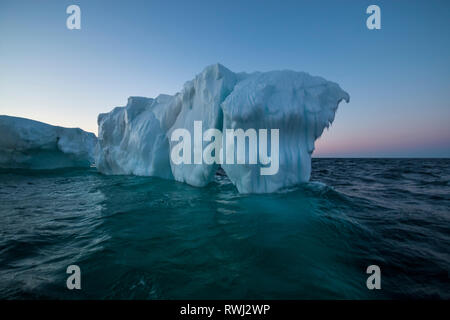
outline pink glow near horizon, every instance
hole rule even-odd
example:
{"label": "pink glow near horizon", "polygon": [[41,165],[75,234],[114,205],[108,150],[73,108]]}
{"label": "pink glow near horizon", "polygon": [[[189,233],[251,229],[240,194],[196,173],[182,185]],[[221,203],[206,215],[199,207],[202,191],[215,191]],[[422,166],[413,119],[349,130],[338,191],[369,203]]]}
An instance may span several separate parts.
{"label": "pink glow near horizon", "polygon": [[450,134],[440,135],[435,132],[429,134],[420,136],[413,135],[409,136],[397,136],[389,137],[378,135],[371,137],[366,136],[344,137],[339,137],[339,139],[328,139],[325,137],[316,141],[315,150],[313,156],[319,157],[328,156],[340,156],[345,155],[350,156],[354,155],[365,156],[372,156],[376,154],[381,155],[395,155],[401,153],[408,153],[420,155],[422,151],[442,148],[450,150]]}

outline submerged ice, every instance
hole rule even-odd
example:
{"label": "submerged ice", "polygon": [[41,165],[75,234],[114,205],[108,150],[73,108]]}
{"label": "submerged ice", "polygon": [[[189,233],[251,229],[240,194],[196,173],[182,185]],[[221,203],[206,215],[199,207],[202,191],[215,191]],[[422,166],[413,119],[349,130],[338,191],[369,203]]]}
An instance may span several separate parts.
{"label": "submerged ice", "polygon": [[[278,171],[271,175],[261,175],[261,169],[267,167],[267,163],[245,164],[231,164],[224,162],[220,165],[241,193],[262,193],[271,192],[309,180],[311,169],[311,155],[314,150],[314,142],[333,121],[338,105],[342,100],[349,101],[349,95],[335,83],[302,72],[284,71],[245,73],[234,73],[221,65],[217,64],[208,67],[193,79],[185,84],[182,91],[174,95],[161,95],[156,98],[130,97],[126,106],[117,108],[98,117],[99,133],[96,160],[98,171],[108,174],[129,174],[155,176],[184,182],[194,186],[204,186],[212,181],[220,164],[194,160],[190,163],[174,163],[170,156],[171,151],[179,142],[170,138],[182,128],[194,136],[203,133],[195,132],[194,123],[200,120],[204,130],[213,129],[225,133],[227,129],[260,130],[279,129],[279,147],[277,160]],[[195,150],[207,148],[214,139],[210,137],[211,142],[206,139],[195,140],[190,151],[192,160],[196,158]],[[222,156],[229,151],[230,145],[223,133],[219,151]],[[231,145],[236,158],[237,144]],[[275,152],[268,143],[268,154]]]}
{"label": "submerged ice", "polygon": [[94,157],[97,140],[94,134],[86,132],[78,128],[66,128],[55,126],[32,120],[23,118],[7,116],[0,116],[0,168],[52,169],[66,167],[78,167],[89,166],[94,163]]}

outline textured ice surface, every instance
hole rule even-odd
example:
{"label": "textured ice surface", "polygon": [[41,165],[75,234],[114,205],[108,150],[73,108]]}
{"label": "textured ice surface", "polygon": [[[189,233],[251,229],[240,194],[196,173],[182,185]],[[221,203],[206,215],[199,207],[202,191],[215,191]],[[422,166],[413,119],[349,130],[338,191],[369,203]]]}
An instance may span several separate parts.
{"label": "textured ice surface", "polygon": [[154,99],[139,97],[129,97],[127,107],[118,107],[109,113],[99,115],[98,120],[99,129],[98,146],[99,146],[96,161],[98,171],[108,174],[129,174],[155,176],[169,179],[173,177],[170,166],[169,157],[169,144],[166,134],[175,121],[177,112],[174,98],[166,95],[161,95]]}
{"label": "textured ice surface", "polygon": [[94,156],[97,139],[93,133],[89,133],[77,128],[66,128],[50,125],[40,122],[28,119],[8,116],[0,116],[0,168],[7,168],[50,169],[55,168],[89,166],[94,163]]}
{"label": "textured ice surface", "polygon": [[259,129],[279,129],[279,171],[274,175],[260,175],[260,165],[222,165],[227,175],[241,193],[262,193],[275,191],[283,187],[290,186],[309,180],[311,171],[311,155],[314,150],[314,142],[333,121],[338,105],[341,100],[349,101],[349,95],[336,84],[319,77],[314,77],[302,72],[284,71],[276,71],[263,73],[254,73],[238,83],[222,104],[223,116],[223,131],[229,128],[236,129],[241,128],[245,130],[250,128]]}
{"label": "textured ice surface", "polygon": [[196,186],[203,186],[212,181],[218,165],[196,164],[184,164],[176,165],[170,162],[170,148],[175,142],[170,141],[171,133],[178,128],[183,128],[193,132],[194,120],[203,121],[204,128],[222,128],[222,113],[220,104],[232,90],[238,76],[221,65],[217,64],[207,68],[194,79],[185,84],[182,91],[173,96],[167,95],[161,95],[154,99],[138,97],[129,97],[127,107],[118,107],[109,113],[100,114],[98,118],[99,132],[99,150],[96,161],[98,170],[107,174],[130,174],[156,176],[164,178],[170,178]]}
{"label": "textured ice surface", "polygon": [[[130,97],[126,107],[118,107],[108,113],[100,114],[98,118],[99,132],[99,146],[96,159],[98,169],[105,174],[130,174],[156,176],[184,182],[196,186],[203,186],[211,182],[218,167],[218,164],[183,164],[177,165],[171,162],[170,151],[175,142],[170,141],[171,133],[178,128],[187,129],[194,136],[194,121],[202,121],[204,131],[211,128],[219,129],[225,134],[225,129],[279,129],[279,171],[274,175],[260,175],[260,164],[253,165],[221,164],[224,170],[241,193],[257,193],[272,192],[284,187],[291,186],[308,180],[311,172],[311,155],[314,149],[314,142],[332,122],[339,103],[343,100],[349,101],[349,95],[336,84],[319,77],[313,77],[306,73],[290,71],[258,72],[250,74],[242,73],[234,73],[218,63],[208,67],[191,81],[185,84],[182,91],[173,96],[161,95],[154,99],[138,97]],[[209,142],[203,142],[202,150]],[[192,144],[192,158],[194,149]]]}
{"label": "textured ice surface", "polygon": [[[222,115],[221,104],[233,89],[237,81],[238,76],[221,65],[217,64],[207,68],[193,80],[186,83],[181,93],[176,98],[179,111],[178,115],[174,124],[170,129],[168,133],[169,141],[173,130],[180,128],[188,129],[191,134],[191,138],[193,138],[194,128],[194,121],[202,121],[203,132],[210,128],[222,128]],[[192,164],[180,164],[176,165],[171,162],[172,171],[174,178],[178,181],[187,183],[196,186],[203,186],[211,182],[218,167],[217,163],[209,165],[203,163],[199,164],[194,164],[194,145],[192,145],[191,154]],[[171,142],[171,149],[176,142]],[[202,150],[207,143],[203,143]]]}

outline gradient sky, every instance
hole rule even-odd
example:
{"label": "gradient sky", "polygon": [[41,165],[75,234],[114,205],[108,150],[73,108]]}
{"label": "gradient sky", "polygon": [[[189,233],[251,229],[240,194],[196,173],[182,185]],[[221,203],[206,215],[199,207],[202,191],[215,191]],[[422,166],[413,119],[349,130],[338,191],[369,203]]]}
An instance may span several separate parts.
{"label": "gradient sky", "polygon": [[[169,1],[64,1],[10,1],[0,0],[0,114],[19,116],[68,127],[77,127],[97,133],[96,120],[98,113],[110,111],[114,106],[125,105],[129,95],[153,97],[161,93],[173,94],[207,65],[219,62],[235,72],[289,69],[308,72],[338,83],[352,96],[349,104],[341,103],[333,124],[316,143],[315,156],[372,157],[450,157],[450,1],[336,1],[257,1],[249,0]],[[66,25],[66,7],[72,4],[80,5],[82,18],[81,30],[67,30]],[[367,30],[365,10],[372,3],[381,7],[381,30]]]}

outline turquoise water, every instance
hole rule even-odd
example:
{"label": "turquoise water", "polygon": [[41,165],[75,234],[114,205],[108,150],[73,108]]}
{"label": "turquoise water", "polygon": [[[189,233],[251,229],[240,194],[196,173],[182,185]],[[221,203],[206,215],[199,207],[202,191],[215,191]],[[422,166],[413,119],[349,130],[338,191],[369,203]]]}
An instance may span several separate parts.
{"label": "turquoise water", "polygon": [[[197,188],[171,181],[147,177],[100,175],[93,169],[79,169],[46,171],[0,170],[0,298],[79,299],[231,299],[259,298],[290,299],[354,298],[359,299],[386,298],[449,298],[450,232],[450,160],[378,159],[313,159],[313,175],[310,183],[269,195],[239,195],[226,176],[218,173],[214,183],[205,188]],[[382,290],[371,291],[366,288],[366,267],[373,264],[381,267]],[[66,290],[66,267],[72,264],[80,265],[82,290]]]}

